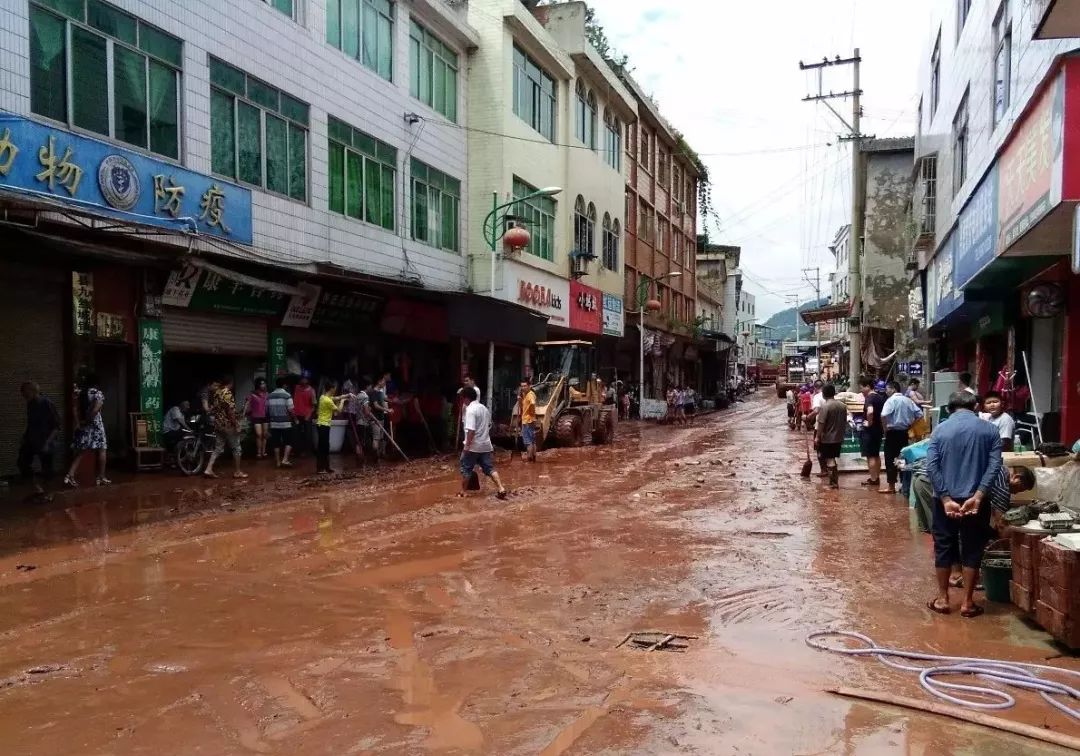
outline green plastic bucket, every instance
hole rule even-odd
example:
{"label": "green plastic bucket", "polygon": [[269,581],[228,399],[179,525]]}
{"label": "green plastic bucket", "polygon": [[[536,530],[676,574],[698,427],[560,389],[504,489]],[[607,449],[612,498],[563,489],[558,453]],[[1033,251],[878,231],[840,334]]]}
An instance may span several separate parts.
{"label": "green plastic bucket", "polygon": [[982,561],[982,578],[986,600],[1001,603],[1007,603],[1011,601],[1009,585],[1012,575],[1012,563],[1011,558],[993,558]]}

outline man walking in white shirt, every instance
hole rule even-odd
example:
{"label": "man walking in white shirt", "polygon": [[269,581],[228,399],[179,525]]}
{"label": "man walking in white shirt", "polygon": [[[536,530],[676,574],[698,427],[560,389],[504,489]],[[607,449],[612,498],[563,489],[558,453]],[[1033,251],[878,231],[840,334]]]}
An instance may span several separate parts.
{"label": "man walking in white shirt", "polygon": [[458,494],[463,497],[468,489],[469,481],[476,467],[480,467],[483,473],[491,479],[498,487],[497,497],[504,500],[507,496],[507,492],[494,468],[493,459],[493,446],[490,438],[491,418],[490,411],[479,402],[477,389],[467,385],[461,392],[467,403],[464,418],[465,441],[460,460],[460,469],[462,476],[462,491]]}

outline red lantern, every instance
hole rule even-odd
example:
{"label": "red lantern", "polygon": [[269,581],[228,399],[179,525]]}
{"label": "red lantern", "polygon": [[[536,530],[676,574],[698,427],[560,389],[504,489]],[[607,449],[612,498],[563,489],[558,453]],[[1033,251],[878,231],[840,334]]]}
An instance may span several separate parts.
{"label": "red lantern", "polygon": [[505,246],[510,249],[515,250],[520,250],[525,248],[529,245],[531,237],[529,231],[525,228],[518,225],[507,230],[503,237]]}
{"label": "red lantern", "polygon": [[660,301],[655,299],[650,299],[645,303],[645,307],[647,311],[653,312],[657,312],[661,310],[662,305]]}

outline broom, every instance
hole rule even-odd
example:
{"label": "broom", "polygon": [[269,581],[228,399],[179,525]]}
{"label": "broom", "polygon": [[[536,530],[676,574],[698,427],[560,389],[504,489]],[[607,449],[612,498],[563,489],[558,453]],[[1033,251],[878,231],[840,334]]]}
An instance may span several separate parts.
{"label": "broom", "polygon": [[806,459],[802,466],[800,474],[802,478],[810,478],[812,471],[812,461],[810,453],[810,446],[809,437],[804,429],[804,436],[806,439]]}

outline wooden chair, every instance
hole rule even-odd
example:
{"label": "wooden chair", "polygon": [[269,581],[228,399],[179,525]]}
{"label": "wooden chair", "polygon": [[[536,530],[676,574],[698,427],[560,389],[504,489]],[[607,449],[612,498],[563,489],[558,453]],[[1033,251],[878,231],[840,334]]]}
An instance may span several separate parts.
{"label": "wooden chair", "polygon": [[135,471],[143,471],[160,470],[164,467],[165,455],[165,449],[151,443],[151,421],[147,413],[133,412],[129,414],[131,430],[132,446],[135,456]]}

